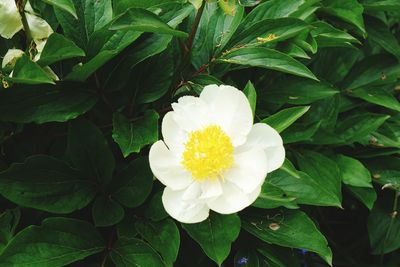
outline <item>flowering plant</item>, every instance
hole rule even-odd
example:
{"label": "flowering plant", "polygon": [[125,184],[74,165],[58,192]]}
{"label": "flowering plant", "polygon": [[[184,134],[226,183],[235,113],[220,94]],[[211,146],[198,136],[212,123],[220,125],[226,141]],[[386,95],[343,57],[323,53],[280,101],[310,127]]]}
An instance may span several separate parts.
{"label": "flowering plant", "polygon": [[125,267],[129,266],[158,267],[245,267],[400,266],[399,218],[400,174],[400,82],[400,2],[395,0],[13,0],[0,0],[0,267]]}

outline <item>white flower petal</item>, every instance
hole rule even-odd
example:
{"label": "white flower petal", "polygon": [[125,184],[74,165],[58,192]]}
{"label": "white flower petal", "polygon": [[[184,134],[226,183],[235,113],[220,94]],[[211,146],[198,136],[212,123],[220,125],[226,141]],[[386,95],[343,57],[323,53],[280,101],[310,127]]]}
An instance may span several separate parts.
{"label": "white flower petal", "polygon": [[207,199],[215,197],[220,196],[223,192],[221,184],[222,183],[218,180],[212,181],[205,181],[201,183],[201,187],[202,193],[200,197],[200,199]]}
{"label": "white flower petal", "polygon": [[169,111],[164,117],[162,123],[162,134],[164,141],[170,150],[177,154],[182,154],[185,148],[184,147],[184,143],[187,138],[187,132],[182,129],[176,122],[173,118],[173,111]]}
{"label": "white flower petal", "polygon": [[31,35],[37,45],[42,39],[47,39],[53,32],[52,28],[50,26],[46,21],[39,17],[35,15],[28,12],[26,12],[26,17]]}
{"label": "white flower petal", "polygon": [[197,97],[191,96],[184,96],[179,98],[177,103],[172,103],[173,112],[172,113],[173,118],[180,127],[181,128],[186,131],[189,132],[197,130],[210,124],[208,117],[209,111],[206,103]]}
{"label": "white flower petal", "polygon": [[19,13],[16,5],[15,0],[1,0],[0,3],[0,35],[5,38],[9,39],[11,38],[19,31],[23,28],[21,17]]}
{"label": "white flower petal", "polygon": [[252,192],[259,186],[263,183],[267,174],[267,169],[268,167],[266,155],[264,150],[255,148],[238,154],[234,154],[234,158],[235,166],[229,170],[224,174],[224,178],[234,184],[239,188],[245,193],[249,193]]}
{"label": "white flower petal", "polygon": [[209,215],[209,209],[204,202],[196,202],[186,201],[182,198],[185,193],[185,190],[178,191],[174,191],[167,187],[166,187],[163,194],[162,199],[163,204],[165,209],[170,216],[179,221],[183,223],[197,223],[202,221],[206,219]]}
{"label": "white flower petal", "polygon": [[158,141],[152,145],[149,153],[149,157],[150,167],[155,177],[162,183],[173,190],[181,190],[187,188],[193,181],[190,173],[183,169],[180,163],[180,159],[168,149],[163,141]]}
{"label": "white flower petal", "polygon": [[17,59],[21,57],[24,53],[25,52],[19,49],[9,49],[5,55],[2,61],[2,68],[4,68],[8,65],[9,65],[13,68]]}
{"label": "white flower petal", "polygon": [[223,194],[216,198],[207,202],[207,204],[210,209],[222,214],[229,214],[237,212],[251,205],[257,198],[261,191],[261,186],[257,187],[254,191],[248,194],[245,193],[236,186],[230,182],[226,182],[222,185],[223,189]]}
{"label": "white flower petal", "polygon": [[230,137],[234,146],[238,146],[242,144],[246,141],[246,137],[250,131],[253,123],[253,116],[250,104],[243,92],[231,86],[221,85],[222,86],[209,85],[204,87],[203,91],[201,92],[200,97],[209,107],[209,113],[212,117],[212,122],[215,124],[220,126]]}
{"label": "white flower petal", "polygon": [[248,136],[245,144],[237,148],[238,153],[239,152],[257,148],[264,150],[267,158],[267,165],[268,163],[267,171],[271,172],[281,167],[285,159],[285,150],[283,146],[283,142],[281,137],[277,131],[268,125],[264,123],[257,123],[253,125],[253,126]]}

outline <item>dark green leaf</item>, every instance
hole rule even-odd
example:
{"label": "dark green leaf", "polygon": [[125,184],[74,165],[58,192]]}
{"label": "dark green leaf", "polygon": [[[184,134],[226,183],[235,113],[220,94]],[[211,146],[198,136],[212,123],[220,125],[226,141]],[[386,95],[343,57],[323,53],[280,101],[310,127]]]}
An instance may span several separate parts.
{"label": "dark green leaf", "polygon": [[115,165],[115,159],[102,133],[95,125],[88,121],[83,119],[76,119],[70,125],[68,135],[67,155],[75,167],[84,172],[87,177],[99,183],[104,185],[108,184],[112,177]]}
{"label": "dark green leaf", "polygon": [[343,183],[351,186],[362,187],[368,187],[372,188],[371,181],[371,175],[369,171],[364,167],[362,163],[355,159],[350,157],[338,154],[335,159],[335,160],[339,167]]}
{"label": "dark green leaf", "polygon": [[307,30],[311,27],[302,20],[293,18],[281,18],[277,19],[270,19],[260,20],[244,30],[236,33],[228,45],[228,48],[236,47],[240,47],[242,45],[260,45],[283,41],[293,37],[303,31]]}
{"label": "dark green leaf", "polygon": [[366,33],[362,14],[363,12],[363,5],[359,4],[357,0],[325,0],[323,2],[324,6],[322,10],[327,13],[334,16],[338,17],[344,21],[354,25],[360,32],[364,34]]}
{"label": "dark green leaf", "polygon": [[243,91],[247,98],[250,104],[253,115],[253,118],[255,113],[256,107],[257,97],[257,93],[255,89],[253,83],[252,85],[251,81],[248,81],[245,88],[244,87]]}
{"label": "dark green leaf", "polygon": [[152,110],[147,110],[144,115],[142,119],[132,122],[131,122],[123,115],[119,113],[114,113],[113,120],[113,132],[112,136],[114,140],[118,144],[121,149],[123,156],[126,157],[135,152],[140,152],[141,148],[158,140],[158,124],[159,114]]}
{"label": "dark green leaf", "polygon": [[349,92],[350,96],[359,98],[371,103],[391,109],[398,111],[400,111],[400,104],[398,100],[381,86],[376,86],[374,87],[363,87],[354,89]]}
{"label": "dark green leaf", "polygon": [[260,93],[260,94],[266,102],[273,103],[285,103],[296,104],[300,105],[309,104],[318,100],[331,97],[334,95],[339,93],[339,90],[327,83],[323,82],[312,81],[312,80],[294,77],[287,77],[283,80],[280,80],[276,82],[269,88]]}
{"label": "dark green leaf", "polygon": [[[400,46],[399,42],[393,34],[385,23],[378,19],[371,17],[367,17],[366,24],[369,38],[380,45],[383,49],[397,57],[400,61]],[[400,9],[400,1],[398,4]]]}
{"label": "dark green leaf", "polygon": [[319,231],[311,219],[303,212],[296,210],[285,210],[281,212],[270,213],[262,218],[252,217],[243,221],[243,228],[251,234],[259,238],[265,242],[282,246],[309,250],[319,254],[328,264],[332,265],[332,253],[324,236]]}
{"label": "dark green leaf", "polygon": [[112,195],[117,201],[126,206],[130,208],[136,207],[142,204],[151,192],[153,181],[153,176],[149,167],[148,158],[141,157],[129,162],[131,163],[119,173],[114,180],[112,186]]}
{"label": "dark green leaf", "polygon": [[171,219],[167,219],[159,222],[153,222],[149,220],[140,220],[135,223],[135,227],[140,235],[155,249],[159,252],[164,260],[168,266],[172,266],[176,259],[178,254],[180,243],[180,236],[179,231],[175,223]]}
{"label": "dark green leaf", "polygon": [[159,221],[168,217],[169,216],[165,210],[163,206],[162,199],[162,191],[156,192],[149,202],[146,209],[145,210],[145,214],[146,218],[148,218],[154,221]]}
{"label": "dark green leaf", "polygon": [[66,37],[74,41],[74,43],[87,52],[87,45],[90,38],[93,33],[107,25],[112,19],[112,7],[111,0],[104,0],[100,1],[94,0],[73,0],[76,10],[76,14],[79,19],[75,19],[74,16],[59,8],[54,9],[57,19],[61,26]]}
{"label": "dark green leaf", "polygon": [[19,208],[15,208],[17,209],[10,209],[3,211],[5,212],[0,213],[0,254],[13,237],[15,234],[15,232],[20,220],[21,213]]}
{"label": "dark green leaf", "polygon": [[370,10],[377,11],[391,11],[400,8],[400,2],[397,0],[363,0],[362,3],[364,7],[365,10],[370,11]]}
{"label": "dark green leaf", "polygon": [[297,107],[294,107],[285,109],[278,112],[262,120],[261,123],[265,123],[269,125],[279,132],[279,133],[283,131],[296,121],[296,120],[302,116],[309,110],[310,106],[301,106]]}
{"label": "dark green leaf", "polygon": [[362,187],[351,186],[347,185],[346,188],[348,188],[351,193],[359,200],[370,210],[372,209],[377,198],[377,195],[374,188],[370,188]]}
{"label": "dark green leaf", "polygon": [[335,205],[339,207],[341,206],[341,183],[340,170],[336,163],[322,154],[316,152],[310,151],[302,151],[301,153],[297,153],[296,156],[298,164],[301,170],[308,174],[319,186],[324,192],[324,196],[331,196],[335,201]]}
{"label": "dark green leaf", "polygon": [[54,213],[70,213],[86,206],[94,198],[96,187],[92,181],[82,178],[82,174],[70,167],[64,162],[48,156],[42,155],[29,157],[24,163],[15,163],[8,169],[0,174],[0,193],[9,200],[20,205]]}
{"label": "dark green leaf", "polygon": [[13,88],[13,90],[5,90],[0,92],[0,120],[5,121],[9,121],[21,123],[27,123],[31,122],[40,123],[53,122],[51,121],[62,122],[67,121],[85,113],[92,108],[97,101],[97,97],[90,92],[72,88],[63,88],[44,86],[39,87],[31,87]]}
{"label": "dark green leaf", "polygon": [[68,218],[55,218],[49,218],[43,221],[42,226],[29,226],[17,234],[0,256],[0,261],[3,267],[11,266],[16,267],[61,267],[100,252],[105,248],[104,242],[95,228],[87,222]]}
{"label": "dark green leaf", "polygon": [[289,208],[298,208],[295,201],[297,197],[289,196],[284,191],[278,187],[273,185],[266,180],[263,185],[260,194],[257,199],[252,205],[252,206],[260,208],[269,209],[276,208],[281,206]]}
{"label": "dark green leaf", "polygon": [[243,65],[247,66],[258,67],[276,70],[282,72],[288,73],[299,76],[308,78],[319,81],[312,72],[308,68],[298,61],[287,55],[278,51],[272,49],[261,47],[250,47],[246,48],[235,49],[225,54],[215,61],[222,63],[227,63]]}
{"label": "dark green leaf", "polygon": [[73,1],[71,0],[41,0],[60,9],[66,11],[76,18],[77,19],[78,19]]}
{"label": "dark green leaf", "polygon": [[297,177],[290,174],[282,170],[278,170],[268,175],[267,182],[279,188],[284,191],[288,198],[296,197],[295,202],[299,204],[303,204],[325,206],[340,206],[340,202],[336,194],[326,187],[326,183],[319,176],[317,180],[303,172],[298,172]]}
{"label": "dark green leaf", "polygon": [[[372,254],[385,254],[393,251],[400,248],[400,244],[398,241],[400,238],[400,217],[392,214],[393,210],[388,207],[376,204],[372,210],[369,216],[368,221],[368,228],[369,238],[372,250]],[[398,197],[397,195],[392,197]]]}
{"label": "dark green leaf", "polygon": [[189,235],[200,245],[207,256],[219,265],[228,257],[231,249],[231,243],[237,238],[240,231],[240,218],[236,214],[228,215],[222,215],[214,213],[210,213],[210,216],[205,221],[195,224],[182,224],[182,226]]}
{"label": "dark green leaf", "polygon": [[23,55],[18,59],[15,65],[12,78],[8,78],[15,83],[28,84],[55,84],[53,80],[49,76],[38,64],[30,60],[29,56]]}
{"label": "dark green leaf", "polygon": [[53,33],[48,39],[39,59],[38,64],[42,66],[46,66],[62,60],[77,57],[81,57],[85,56],[85,52],[77,46],[70,40],[66,38],[62,35],[57,33]]}
{"label": "dark green leaf", "polygon": [[117,202],[113,200],[111,196],[98,196],[95,200],[93,204],[92,210],[92,214],[94,222],[97,227],[102,227],[114,225],[120,222],[124,217],[124,209]]}
{"label": "dark green leaf", "polygon": [[144,9],[138,8],[131,8],[115,19],[109,28],[111,30],[131,30],[143,32],[153,32],[163,34],[168,34],[184,38],[188,36],[188,34],[184,32],[180,31],[174,29],[164,22],[156,15],[151,12]]}
{"label": "dark green leaf", "polygon": [[111,253],[111,258],[114,263],[117,267],[145,266],[158,267],[165,267],[165,265],[162,261],[160,256],[158,255],[156,251],[143,241],[135,238],[127,239],[122,238],[117,241],[114,246]]}

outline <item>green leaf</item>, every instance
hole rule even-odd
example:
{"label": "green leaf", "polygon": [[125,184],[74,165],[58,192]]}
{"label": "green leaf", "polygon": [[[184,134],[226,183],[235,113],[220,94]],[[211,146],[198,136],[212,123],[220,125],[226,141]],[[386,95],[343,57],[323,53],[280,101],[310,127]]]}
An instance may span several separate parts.
{"label": "green leaf", "polygon": [[81,57],[85,56],[85,52],[77,46],[70,40],[66,38],[62,35],[57,33],[53,33],[48,39],[41,54],[38,64],[42,66],[46,66],[54,63],[60,61],[71,58],[77,57]]}
{"label": "green leaf", "polygon": [[119,172],[113,182],[111,192],[112,190],[112,196],[119,202],[127,207],[132,208],[136,207],[142,204],[151,192],[153,181],[153,176],[149,166],[148,158],[140,157],[130,162],[121,172]]}
{"label": "green leaf", "polygon": [[280,104],[284,103],[295,104],[300,105],[309,104],[322,99],[331,97],[341,92],[330,84],[325,82],[319,82],[301,78],[293,77],[285,77],[285,79],[279,80],[274,83],[271,87],[259,93],[263,100],[270,103],[275,103]]}
{"label": "green leaf", "polygon": [[78,119],[71,122],[68,133],[67,155],[75,167],[84,172],[87,177],[94,181],[103,185],[108,184],[112,177],[115,165],[115,159],[102,133],[95,125],[88,121],[83,119]]}
{"label": "green leaf", "polygon": [[335,160],[339,167],[343,183],[351,186],[362,187],[368,187],[372,188],[371,181],[371,176],[370,172],[366,169],[362,163],[355,159],[350,157],[338,154],[335,158]]}
{"label": "green leaf", "polygon": [[318,177],[318,179],[316,179],[303,172],[299,171],[296,177],[282,170],[278,170],[268,175],[268,179],[267,182],[283,190],[287,198],[296,198],[295,202],[299,204],[303,204],[323,206],[340,206],[340,202],[336,193],[332,192],[331,189],[326,187],[326,183]]}
{"label": "green leaf", "polygon": [[339,207],[341,206],[341,201],[342,197],[341,192],[341,181],[340,170],[336,163],[332,160],[322,154],[312,151],[303,151],[300,153],[296,153],[296,158],[301,170],[308,174],[319,186],[323,190],[325,195],[330,196],[335,200],[335,205]]}
{"label": "green leaf", "polygon": [[263,256],[263,262],[267,262],[268,264],[267,266],[279,267],[296,266],[301,266],[301,264],[299,260],[299,257],[294,253],[293,249],[290,249],[278,246],[270,245],[264,242],[257,246],[257,252],[259,252]]}
{"label": "green leaf", "polygon": [[257,97],[257,93],[254,87],[254,86],[251,81],[248,81],[245,88],[244,87],[243,91],[247,98],[250,104],[253,115],[253,118],[255,113],[256,107]]}
{"label": "green leaf", "polygon": [[145,214],[146,218],[148,218],[154,221],[159,221],[168,217],[170,217],[169,216],[165,210],[162,201],[162,195],[163,193],[164,192],[160,191],[154,194],[154,195],[148,203],[146,208],[145,210]]}
{"label": "green leaf", "polygon": [[349,92],[350,96],[359,98],[364,100],[370,103],[385,107],[396,111],[400,111],[400,104],[398,100],[381,86],[377,86],[373,87],[363,87],[354,89]]}
{"label": "green leaf", "polygon": [[14,68],[13,73],[13,77],[9,78],[12,82],[16,83],[27,84],[55,84],[54,82],[42,68],[36,63],[32,61],[29,57],[24,54],[17,61]]}
{"label": "green leaf", "polygon": [[276,70],[282,72],[289,73],[295,75],[312,79],[318,81],[318,80],[315,76],[308,68],[298,61],[287,55],[278,51],[272,49],[261,47],[249,47],[245,48],[235,49],[225,54],[216,60],[216,62],[223,63],[227,63],[243,65],[247,66],[258,67]]}
{"label": "green leaf", "polygon": [[391,11],[400,8],[400,2],[397,0],[363,0],[362,3],[364,7],[365,10],[370,11]]}
{"label": "green leaf", "polygon": [[265,242],[282,246],[309,250],[318,254],[330,265],[332,265],[332,253],[324,236],[319,231],[311,219],[303,212],[296,210],[283,210],[280,212],[271,213],[261,218],[253,217],[248,218],[243,221],[243,228],[248,232]]}
{"label": "green leaf", "polygon": [[324,0],[323,3],[324,7],[321,9],[325,12],[329,14],[337,17],[355,26],[359,31],[365,35],[366,33],[362,13],[363,15],[363,5],[359,4],[357,0]]}
{"label": "green leaf", "polygon": [[95,197],[96,187],[92,181],[82,178],[82,174],[69,166],[64,162],[45,155],[37,155],[28,158],[24,163],[13,163],[10,168],[0,173],[0,192],[4,197],[17,204],[23,206],[37,209],[54,213],[64,214],[73,212],[86,206]]}
{"label": "green leaf", "polygon": [[100,252],[105,248],[104,242],[100,235],[94,227],[86,222],[74,219],[53,217],[44,220],[41,226],[29,226],[16,235],[0,256],[0,260],[2,266],[29,267],[61,267]]}
{"label": "green leaf", "polygon": [[143,32],[153,32],[163,34],[168,34],[183,38],[189,37],[187,33],[174,29],[160,19],[158,16],[151,12],[144,9],[138,8],[130,8],[124,13],[120,16],[115,19],[109,28],[111,30],[131,30]]}
{"label": "green leaf", "polygon": [[116,224],[120,222],[124,217],[124,209],[115,201],[109,196],[98,196],[95,200],[92,207],[92,212],[93,220],[97,228],[98,227],[102,227],[111,226]]}
{"label": "green leaf", "polygon": [[111,0],[105,0],[101,1],[93,0],[74,0],[74,4],[76,9],[76,14],[79,19],[75,19],[73,15],[59,8],[54,8],[55,15],[63,30],[64,35],[71,40],[81,48],[88,52],[87,45],[93,33],[101,29],[111,22],[113,13]]}
{"label": "green leaf", "polygon": [[374,55],[365,58],[353,66],[351,70],[348,74],[343,82],[342,87],[348,89],[352,90],[356,88],[363,87],[369,87],[374,85],[378,85],[387,84],[397,80],[400,76],[400,66],[395,58],[389,55]]}
{"label": "green leaf", "polygon": [[166,265],[162,262],[161,258],[154,249],[151,248],[148,244],[141,240],[134,238],[128,239],[122,238],[117,241],[113,247],[111,254],[111,258],[114,263],[117,267],[145,266],[158,267],[165,267]]}
{"label": "green leaf", "polygon": [[392,217],[392,213],[393,211],[389,205],[383,205],[379,203],[374,206],[374,207],[369,215],[368,222],[368,230],[369,238],[372,250],[372,254],[377,255],[381,254],[385,254],[396,250],[400,248],[400,244],[398,241],[400,238],[400,217],[398,216]]}
{"label": "green leaf", "polygon": [[278,187],[273,185],[266,180],[263,185],[260,193],[256,201],[251,205],[259,208],[269,209],[276,208],[281,206],[289,208],[298,208],[295,201],[297,197],[289,196],[283,190]]}
{"label": "green leaf", "polygon": [[379,128],[390,116],[388,115],[379,114],[364,112],[365,113],[356,114],[346,117],[343,121],[339,121],[336,128],[337,135],[340,139],[344,140],[344,143],[350,143],[354,142],[358,140]]}
{"label": "green leaf", "polygon": [[30,87],[14,88],[11,90],[4,90],[0,92],[0,121],[9,121],[21,123],[27,123],[34,122],[39,124],[53,121],[60,122],[67,121],[85,113],[92,108],[97,101],[97,96],[89,92],[80,89],[45,86],[39,87]]}
{"label": "green leaf", "polygon": [[269,125],[275,129],[279,133],[283,131],[296,121],[298,119],[302,116],[309,110],[310,106],[298,106],[300,107],[295,107],[284,109],[262,120],[261,123],[265,123]]}
{"label": "green leaf", "polygon": [[143,118],[137,121],[131,122],[123,115],[119,113],[114,113],[113,120],[113,132],[112,136],[114,140],[119,146],[121,150],[124,157],[126,157],[135,152],[140,152],[141,148],[149,144],[155,143],[158,139],[158,121],[159,117],[158,113],[152,110],[147,110],[144,114]]}
{"label": "green leaf", "polygon": [[158,222],[153,222],[149,220],[140,220],[135,223],[135,227],[140,235],[155,249],[159,252],[164,260],[168,266],[172,266],[176,259],[177,258],[180,245],[180,237],[179,230],[173,220],[168,219]]}
{"label": "green leaf", "polygon": [[228,215],[222,215],[215,213],[210,213],[210,216],[205,221],[195,224],[182,224],[183,229],[199,244],[207,256],[219,265],[228,257],[231,249],[231,243],[238,237],[240,230],[240,218],[236,214]]}
{"label": "green leaf", "polygon": [[262,20],[266,19],[270,19],[288,17],[295,14],[301,7],[305,2],[301,0],[288,0],[284,1],[278,0],[271,0],[266,2],[265,2],[258,5],[249,13],[240,25],[240,29],[244,29],[250,27],[255,23]]}
{"label": "green leaf", "polygon": [[379,128],[390,116],[388,115],[378,114],[366,112],[361,113],[357,113],[349,115],[342,120],[338,121],[336,128],[334,132],[322,131],[317,132],[312,141],[315,144],[350,144],[356,142],[358,142]]}
{"label": "green leaf", "polygon": [[225,14],[223,9],[219,8],[218,3],[206,3],[196,32],[191,53],[191,61],[195,68],[199,69],[204,65],[209,63],[210,59],[224,51],[227,44],[234,35],[237,28],[244,15],[244,8],[240,6],[236,6],[236,11],[233,16]]}
{"label": "green leaf", "polygon": [[229,48],[237,47],[243,45],[260,45],[284,41],[295,36],[301,32],[306,31],[311,27],[302,20],[294,18],[279,18],[277,19],[268,19],[260,20],[244,30],[236,33],[228,45],[228,49]]}
{"label": "green leaf", "polygon": [[372,209],[377,198],[377,195],[374,188],[359,187],[347,185],[346,188],[359,200],[370,210]]}
{"label": "green leaf", "polygon": [[[370,39],[378,44],[385,50],[400,59],[400,45],[394,34],[390,30],[388,26],[382,21],[373,17],[369,17],[366,21],[366,25],[369,39]],[[400,3],[399,6],[400,9]]]}
{"label": "green leaf", "polygon": [[20,209],[18,208],[14,208],[16,209],[10,209],[3,211],[5,212],[0,213],[0,254],[13,237],[15,234],[16,229],[19,223],[21,215]]}
{"label": "green leaf", "polygon": [[318,44],[318,47],[341,47],[339,46],[347,47],[351,47],[353,43],[360,43],[356,38],[344,31],[338,29],[327,23],[323,21],[317,21],[311,24],[315,27],[311,32],[311,34],[315,39]]}
{"label": "green leaf", "polygon": [[77,19],[78,19],[73,1],[71,0],[41,0],[45,2],[69,13]]}
{"label": "green leaf", "polygon": [[237,11],[238,5],[237,1],[233,0],[227,0],[223,1],[218,1],[218,3],[220,7],[225,13],[225,14],[230,16],[234,16]]}

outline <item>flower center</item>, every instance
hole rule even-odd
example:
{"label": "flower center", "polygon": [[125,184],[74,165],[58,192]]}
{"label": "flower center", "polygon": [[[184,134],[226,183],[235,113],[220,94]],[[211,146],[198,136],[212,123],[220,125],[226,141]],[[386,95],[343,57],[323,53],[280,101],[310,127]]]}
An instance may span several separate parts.
{"label": "flower center", "polygon": [[201,130],[193,131],[189,134],[188,140],[185,144],[185,149],[181,163],[185,169],[191,172],[194,179],[198,181],[202,181],[208,179],[216,179],[222,175],[222,172],[231,167],[234,161],[233,156],[233,146],[230,138],[218,125],[210,125]]}

